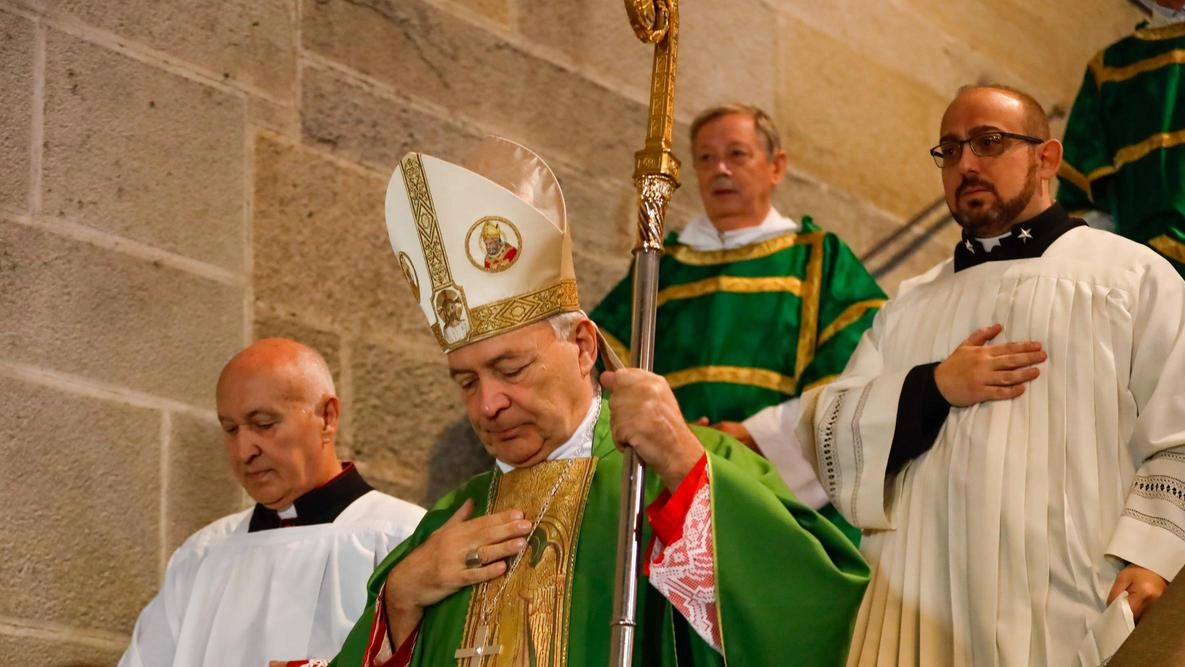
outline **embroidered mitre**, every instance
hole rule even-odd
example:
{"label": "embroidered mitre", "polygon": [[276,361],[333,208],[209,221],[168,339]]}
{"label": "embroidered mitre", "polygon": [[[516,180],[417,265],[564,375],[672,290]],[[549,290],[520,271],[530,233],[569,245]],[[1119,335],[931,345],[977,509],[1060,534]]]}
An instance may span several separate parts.
{"label": "embroidered mitre", "polygon": [[564,199],[555,175],[542,159],[528,149],[502,138],[487,138],[460,166],[415,151],[404,156],[388,184],[385,209],[388,234],[402,271],[434,334],[445,353],[564,312],[579,310],[579,306]]}

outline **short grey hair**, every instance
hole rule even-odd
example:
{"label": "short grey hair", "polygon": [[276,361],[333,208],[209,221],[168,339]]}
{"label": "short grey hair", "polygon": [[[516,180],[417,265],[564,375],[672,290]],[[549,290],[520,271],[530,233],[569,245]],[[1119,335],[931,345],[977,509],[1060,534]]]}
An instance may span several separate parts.
{"label": "short grey hair", "polygon": [[576,324],[585,319],[587,319],[587,315],[581,310],[564,312],[551,316],[546,320],[553,330],[557,340],[567,340],[571,335]]}
{"label": "short grey hair", "polygon": [[752,118],[756,129],[765,147],[768,159],[772,161],[782,149],[780,135],[771,117],[762,109],[753,105],[737,102],[733,102],[709,108],[699,113],[692,122],[690,129],[690,137],[693,147],[699,130],[705,125],[721,117],[735,114],[746,115]]}
{"label": "short grey hair", "polygon": [[[589,319],[586,313],[580,310],[575,311],[563,312],[551,316],[546,320],[553,330],[557,341],[564,342],[570,342],[572,333],[577,325],[581,322]],[[595,372],[590,375],[589,381],[594,387],[598,386],[596,379],[596,374]]]}

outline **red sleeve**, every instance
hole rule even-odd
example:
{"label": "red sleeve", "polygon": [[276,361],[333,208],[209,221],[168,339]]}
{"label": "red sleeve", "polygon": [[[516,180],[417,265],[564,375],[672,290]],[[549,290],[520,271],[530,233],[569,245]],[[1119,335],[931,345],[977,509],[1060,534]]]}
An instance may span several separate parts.
{"label": "red sleeve", "polygon": [[[650,584],[659,591],[702,638],[718,652],[723,653],[716,590],[716,569],[710,478],[702,461],[695,473],[688,476],[663,504],[655,504],[649,511],[656,532],[646,559],[646,574]],[[671,543],[664,543],[665,538],[674,539]]]}
{"label": "red sleeve", "polygon": [[403,642],[390,660],[378,667],[408,667],[411,662],[413,651],[419,635],[422,622],[421,620],[410,635]]}
{"label": "red sleeve", "polygon": [[[681,538],[686,518],[698,491],[709,482],[707,471],[707,457],[706,452],[680,483],[673,494],[665,490],[647,507],[647,515],[653,530],[653,535],[645,553],[654,553],[655,539],[665,545],[673,544]],[[644,559],[643,573],[649,577],[650,559]],[[661,562],[662,556],[661,550],[655,558],[655,562]]]}
{"label": "red sleeve", "polygon": [[408,667],[411,662],[413,652],[422,624],[422,620],[396,650],[392,651],[392,641],[390,635],[385,603],[385,584],[376,599],[373,625],[371,633],[371,638],[366,650],[365,667]]}

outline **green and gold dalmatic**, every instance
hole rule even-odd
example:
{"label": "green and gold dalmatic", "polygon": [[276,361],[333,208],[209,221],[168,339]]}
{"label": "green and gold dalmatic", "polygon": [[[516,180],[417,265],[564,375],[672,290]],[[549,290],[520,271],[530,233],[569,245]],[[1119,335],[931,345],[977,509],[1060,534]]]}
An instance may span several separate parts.
{"label": "green and gold dalmatic", "polygon": [[[507,575],[477,586],[470,601],[462,647],[497,646],[497,651],[483,665],[488,667],[559,667],[566,664],[571,586],[576,552],[587,492],[598,460],[590,457],[546,462],[506,474],[492,475],[488,496],[489,514],[516,509],[535,524],[526,552]],[[473,653],[473,648],[463,648],[461,653]]]}
{"label": "green and gold dalmatic", "polygon": [[1144,27],[1099,53],[1089,64],[1066,126],[1064,159],[1059,174],[1058,201],[1074,214],[1094,209],[1110,214],[1120,235],[1149,245],[1170,260],[1185,277],[1185,22],[1155,28]]}
{"label": "green and gold dalmatic", "polygon": [[[834,235],[822,231],[807,217],[801,230],[735,249],[699,252],[677,242],[677,235],[669,235],[659,272],[655,372],[666,376],[688,421],[706,417],[711,421],[742,421],[764,408],[797,396],[809,387],[828,381],[840,373],[865,329],[886,297],[849,248]],[[630,297],[633,281],[627,276],[590,314],[621,354],[630,338]]]}
{"label": "green and gold dalmatic", "polygon": [[[691,630],[665,598],[642,578],[639,582],[637,641],[632,649],[636,664],[648,667],[715,666],[732,665],[843,665],[857,609],[868,581],[868,566],[843,535],[817,514],[797,503],[768,463],[734,441],[711,429],[694,429],[708,452],[718,613],[725,655],[721,656]],[[562,549],[573,549],[572,566],[566,570],[543,563],[535,574],[556,576],[551,582],[539,578],[526,594],[543,614],[545,608],[568,614],[566,624],[557,625],[554,641],[533,624],[524,634],[524,625],[497,640],[501,651],[476,663],[486,667],[513,665],[566,665],[570,667],[606,667],[609,657],[613,590],[609,583],[614,567],[623,457],[611,440],[609,407],[604,402],[595,429],[593,452],[596,463],[585,468],[591,477],[581,519],[569,542],[560,528],[527,552],[565,560]],[[442,525],[468,498],[476,501],[475,516],[524,500],[506,497],[508,476],[495,471],[478,476],[436,504],[412,535],[386,558],[370,579],[367,608],[332,665],[361,667],[372,624],[375,599],[390,569]],[[452,667],[470,664],[454,654],[477,636],[466,627],[475,602],[472,588],[465,588],[426,610],[411,663],[414,667]],[[647,474],[645,499],[652,501],[662,489],[659,479]],[[522,651],[529,641],[546,648],[547,662],[531,663],[545,651]],[[535,479],[514,493],[548,488],[550,481]],[[650,539],[649,523],[644,523],[643,540]],[[553,595],[568,586],[562,601]],[[498,622],[515,623],[512,617],[499,617]]]}

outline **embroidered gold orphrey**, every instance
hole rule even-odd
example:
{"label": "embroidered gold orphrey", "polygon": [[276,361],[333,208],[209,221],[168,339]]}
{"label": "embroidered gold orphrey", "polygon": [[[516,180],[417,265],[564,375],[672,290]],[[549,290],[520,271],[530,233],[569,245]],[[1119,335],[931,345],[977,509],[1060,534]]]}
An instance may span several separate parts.
{"label": "embroidered gold orphrey", "polygon": [[499,594],[502,578],[480,584],[474,591],[468,608],[462,646],[474,646],[486,607],[496,603],[486,619],[493,628],[492,636],[483,643],[501,646],[501,651],[485,658],[482,667],[517,667],[522,664],[543,667],[564,667],[568,661],[568,635],[571,587],[577,545],[587,494],[596,466],[595,456],[546,462],[505,474],[496,474],[491,482],[489,514],[514,508],[522,511],[526,519],[534,522],[550,491],[567,469],[567,477],[557,490],[522,555],[522,560]]}
{"label": "embroidered gold orphrey", "polygon": [[472,322],[473,330],[469,336],[475,337],[510,329],[528,322],[536,321],[565,310],[573,310],[579,307],[578,291],[575,280],[563,279],[559,283],[528,293],[518,295],[474,308],[472,312]]}
{"label": "embroidered gold orphrey", "polygon": [[[450,349],[463,344],[468,337],[468,331],[462,338],[446,341],[441,323],[449,319],[448,314],[441,311],[439,304],[455,300],[454,294],[459,296],[463,320],[469,320],[469,309],[463,287],[454,283],[440,231],[438,219],[428,186],[419,154],[410,153],[401,160],[403,178],[419,239],[428,269],[432,292],[431,302],[436,308],[437,322],[432,324],[432,330],[441,346]],[[452,291],[448,299],[441,299],[441,292]]]}

